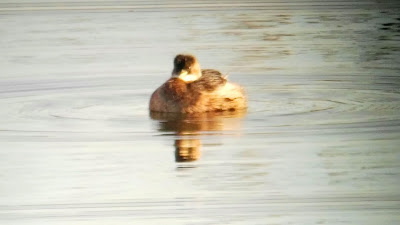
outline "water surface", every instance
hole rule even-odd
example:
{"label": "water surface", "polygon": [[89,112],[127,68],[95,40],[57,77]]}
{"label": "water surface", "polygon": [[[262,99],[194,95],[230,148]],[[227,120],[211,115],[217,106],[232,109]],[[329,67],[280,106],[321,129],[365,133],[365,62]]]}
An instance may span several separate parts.
{"label": "water surface", "polygon": [[[29,0],[0,3],[0,157],[0,224],[344,224],[400,224],[400,79],[399,75],[400,5],[397,1],[284,1],[280,2],[198,1],[186,4],[176,1],[169,3],[130,1],[52,1],[39,3]],[[203,68],[213,68],[229,74],[229,79],[244,86],[250,98],[247,112],[211,114],[185,117],[148,114],[148,101],[152,91],[170,76],[173,56],[183,51],[197,55]]]}

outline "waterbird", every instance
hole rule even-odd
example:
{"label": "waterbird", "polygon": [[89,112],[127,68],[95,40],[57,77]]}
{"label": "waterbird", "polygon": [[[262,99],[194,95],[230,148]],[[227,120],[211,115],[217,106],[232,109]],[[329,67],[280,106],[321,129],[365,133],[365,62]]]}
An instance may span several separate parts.
{"label": "waterbird", "polygon": [[171,77],[167,81],[154,91],[151,97],[149,105],[150,111],[155,112],[195,113],[243,110],[247,108],[247,98],[244,90],[240,85],[228,82],[227,77],[217,70],[211,69],[201,69],[198,61],[195,56],[188,54],[178,54],[173,61],[174,66]]}

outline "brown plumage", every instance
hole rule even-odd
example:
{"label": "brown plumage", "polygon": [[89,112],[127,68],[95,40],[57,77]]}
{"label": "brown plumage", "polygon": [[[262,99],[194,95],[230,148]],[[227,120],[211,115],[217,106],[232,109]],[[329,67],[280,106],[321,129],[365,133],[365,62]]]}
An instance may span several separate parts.
{"label": "brown plumage", "polygon": [[152,94],[150,101],[150,110],[160,112],[170,112],[193,113],[216,111],[237,110],[244,109],[248,106],[243,88],[236,84],[228,83],[225,77],[219,71],[210,69],[205,69],[201,70],[196,58],[190,55],[177,55],[174,60],[174,68],[172,73],[172,77],[168,80]]}

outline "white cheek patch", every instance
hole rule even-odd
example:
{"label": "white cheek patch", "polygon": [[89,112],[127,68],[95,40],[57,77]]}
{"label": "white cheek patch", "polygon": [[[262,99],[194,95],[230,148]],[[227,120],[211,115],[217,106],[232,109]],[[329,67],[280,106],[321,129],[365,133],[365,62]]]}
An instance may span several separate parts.
{"label": "white cheek patch", "polygon": [[180,77],[179,75],[179,77],[180,79],[186,82],[194,81],[198,79],[198,76],[193,74],[189,74],[185,75],[182,76],[182,73]]}

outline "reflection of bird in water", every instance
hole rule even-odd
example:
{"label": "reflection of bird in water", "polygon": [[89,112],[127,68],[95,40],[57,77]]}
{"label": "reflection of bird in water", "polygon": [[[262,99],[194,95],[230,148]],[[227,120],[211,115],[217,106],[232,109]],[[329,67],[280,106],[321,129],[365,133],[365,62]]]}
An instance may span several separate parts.
{"label": "reflection of bird in water", "polygon": [[200,158],[200,153],[201,143],[200,139],[181,139],[179,140],[175,140],[175,158],[176,162],[187,162],[194,161]]}
{"label": "reflection of bird in water", "polygon": [[191,55],[177,55],[174,60],[174,67],[171,78],[168,80],[152,94],[150,101],[150,110],[160,112],[169,112],[192,113],[219,111],[231,111],[243,109],[247,108],[247,103],[243,88],[236,84],[227,82],[226,78],[218,71],[210,69],[200,69],[200,65],[195,57]]}
{"label": "reflection of bird in water", "polygon": [[158,121],[159,131],[166,132],[174,132],[177,138],[174,143],[175,151],[175,158],[176,162],[191,162],[199,159],[201,154],[201,141],[199,137],[202,131],[212,131],[235,130],[240,129],[240,118],[244,116],[246,112],[244,111],[226,111],[224,112],[215,112],[191,114],[169,113],[151,112],[150,115],[151,118]]}

